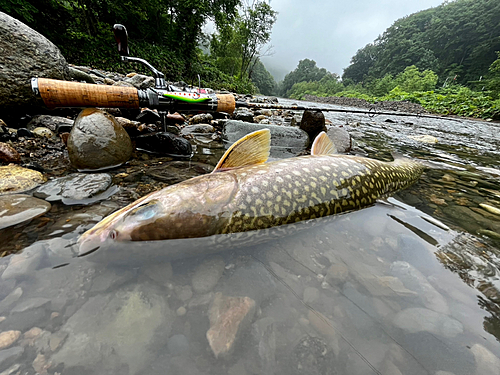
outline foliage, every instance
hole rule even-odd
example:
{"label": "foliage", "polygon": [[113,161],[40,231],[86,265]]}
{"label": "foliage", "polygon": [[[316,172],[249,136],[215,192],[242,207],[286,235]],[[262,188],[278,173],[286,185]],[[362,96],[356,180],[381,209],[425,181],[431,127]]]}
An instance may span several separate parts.
{"label": "foliage", "polygon": [[491,91],[494,97],[499,98],[500,96],[500,52],[496,52],[498,57],[491,65],[488,73],[486,77],[485,84],[486,88]]}
{"label": "foliage", "polygon": [[352,59],[349,67],[344,70],[343,80],[350,79],[356,82],[367,82],[374,79],[382,79],[388,74],[395,76],[401,72],[408,66],[414,65],[421,70],[432,70],[439,76],[442,84],[448,77],[457,77],[458,83],[465,84],[487,74],[489,65],[495,60],[495,51],[500,50],[500,2],[496,0],[458,0],[451,2],[445,2],[440,6],[416,13],[398,20],[373,42],[360,49]]}
{"label": "foliage", "polygon": [[318,68],[314,60],[306,59],[299,61],[297,68],[293,71],[287,74],[284,79],[279,88],[279,94],[287,97],[290,95],[290,91],[294,84],[302,82],[319,81],[329,72],[324,68]]}
{"label": "foliage", "polygon": [[251,76],[251,80],[255,85],[258,89],[261,94],[266,95],[276,95],[277,84],[272,75],[268,72],[263,63],[259,60],[255,65]]}
{"label": "foliage", "polygon": [[130,39],[131,51],[134,55],[145,58],[172,79],[191,79],[197,75],[194,66],[198,66],[198,44],[202,35],[202,25],[210,19],[217,27],[235,18],[240,0],[199,0],[195,1],[165,0],[144,0],[138,1],[124,0],[0,0],[0,9],[25,23],[45,36],[59,47],[70,62],[89,65],[110,70],[114,69],[121,70],[127,69],[120,65],[111,29],[116,22],[126,25]]}
{"label": "foliage", "polygon": [[217,34],[213,35],[210,40],[210,51],[218,67],[224,72],[231,75],[236,75],[241,79],[246,79],[252,76],[254,66],[256,65],[262,55],[262,48],[270,39],[272,27],[276,20],[277,13],[264,1],[258,0],[253,0],[252,3],[245,2],[240,13],[232,20],[228,20],[222,21]]}

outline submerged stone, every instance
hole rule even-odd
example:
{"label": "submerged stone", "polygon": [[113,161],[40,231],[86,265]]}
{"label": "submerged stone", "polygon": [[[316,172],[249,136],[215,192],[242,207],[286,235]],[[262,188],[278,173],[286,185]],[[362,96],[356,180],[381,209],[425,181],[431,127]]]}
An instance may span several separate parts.
{"label": "submerged stone", "polygon": [[424,331],[437,335],[449,338],[454,337],[463,332],[463,325],[459,321],[452,318],[447,315],[436,312],[428,309],[420,308],[408,308],[398,313],[394,319],[394,324],[400,328],[411,333],[414,333]]}
{"label": "submerged stone", "polygon": [[309,136],[310,141],[312,142],[320,132],[324,131],[324,132],[328,131],[325,125],[325,118],[323,112],[319,110],[305,110],[302,117],[300,124],[300,129],[304,130]]}
{"label": "submerged stone", "polygon": [[64,177],[54,179],[41,186],[34,192],[34,196],[50,201],[62,200],[64,204],[89,204],[99,200],[108,198],[112,194],[118,190],[118,188],[112,189],[108,189],[112,182],[112,177],[106,173],[91,174],[75,173]]}
{"label": "submerged stone", "polygon": [[31,220],[44,214],[51,209],[51,204],[43,200],[31,197],[30,195],[15,194],[11,195],[0,196],[0,229],[1,229]]}
{"label": "submerged stone", "polygon": [[222,293],[216,293],[209,310],[210,329],[207,332],[206,336],[210,346],[216,358],[220,356],[226,356],[231,353],[238,338],[242,333],[253,317],[255,310],[255,301],[248,297],[233,297],[223,296]]}
{"label": "submerged stone", "polygon": [[35,188],[45,181],[45,177],[41,173],[34,170],[13,165],[9,165],[0,167],[0,195],[26,192]]}
{"label": "submerged stone", "polygon": [[160,132],[156,133],[138,136],[135,140],[137,149],[161,155],[167,155],[181,157],[190,157],[192,154],[192,147],[189,141],[179,136],[166,132]]}

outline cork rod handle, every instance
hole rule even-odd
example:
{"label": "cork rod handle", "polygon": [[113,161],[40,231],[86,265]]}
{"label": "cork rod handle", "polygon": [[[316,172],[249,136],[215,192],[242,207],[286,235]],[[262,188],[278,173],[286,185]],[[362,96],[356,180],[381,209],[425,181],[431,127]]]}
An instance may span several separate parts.
{"label": "cork rod handle", "polygon": [[131,87],[113,86],[81,83],[40,78],[32,78],[32,89],[38,92],[46,107],[50,109],[62,107],[100,107],[135,108],[139,108],[139,102],[138,89]]}

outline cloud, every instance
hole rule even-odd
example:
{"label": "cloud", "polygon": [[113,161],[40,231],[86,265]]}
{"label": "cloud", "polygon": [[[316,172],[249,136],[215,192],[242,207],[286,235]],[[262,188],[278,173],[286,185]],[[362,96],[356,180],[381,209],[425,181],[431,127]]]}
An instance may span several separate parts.
{"label": "cloud", "polygon": [[263,57],[262,61],[276,78],[282,79],[284,75],[295,68],[300,60],[307,58],[316,61],[317,65],[340,75],[349,64],[351,58],[357,50],[372,42],[398,19],[410,14],[426,9],[440,5],[443,0],[422,0],[418,1],[398,0],[356,0],[352,1],[328,0],[271,0],[270,4],[274,10],[279,12],[277,20],[273,28],[271,44],[275,53],[271,56]]}

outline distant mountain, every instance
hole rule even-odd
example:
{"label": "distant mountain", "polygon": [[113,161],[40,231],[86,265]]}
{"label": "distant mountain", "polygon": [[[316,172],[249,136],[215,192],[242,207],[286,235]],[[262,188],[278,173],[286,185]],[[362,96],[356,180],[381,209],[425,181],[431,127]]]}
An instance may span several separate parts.
{"label": "distant mountain", "polygon": [[442,83],[448,78],[456,78],[457,82],[464,84],[477,80],[486,74],[490,65],[496,58],[495,51],[500,51],[500,0],[457,0],[452,2],[445,1],[442,5],[399,19],[372,43],[357,51],[356,55],[352,57],[350,66],[345,69],[342,77],[344,81],[351,80],[356,83],[365,81],[371,78],[381,78],[388,74],[396,75],[404,70],[407,66],[414,65],[421,69],[430,69],[437,73]]}

